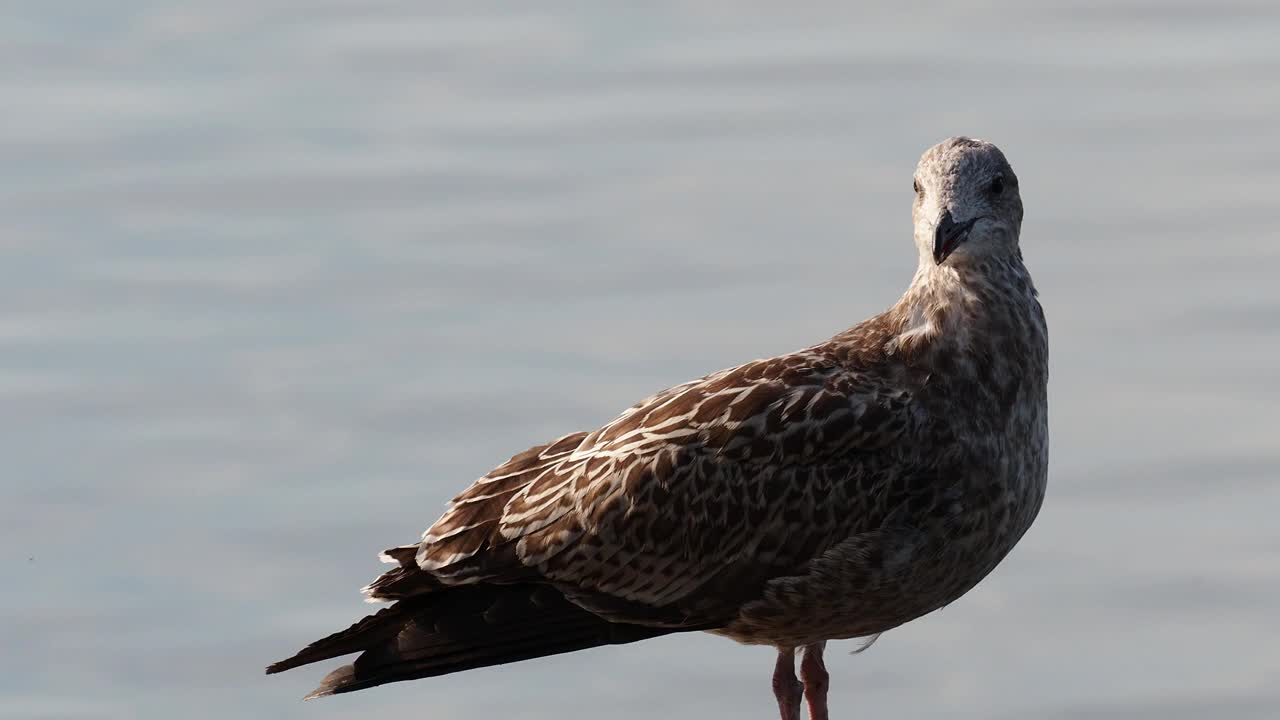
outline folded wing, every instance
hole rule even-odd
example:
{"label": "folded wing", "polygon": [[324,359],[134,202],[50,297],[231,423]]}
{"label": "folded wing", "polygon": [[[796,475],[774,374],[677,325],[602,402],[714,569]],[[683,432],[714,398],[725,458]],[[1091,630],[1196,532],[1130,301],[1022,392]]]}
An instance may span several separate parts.
{"label": "folded wing", "polygon": [[[911,396],[890,379],[848,367],[817,348],[729,369],[651,396],[595,432],[572,434],[517,455],[460,493],[417,545],[390,549],[384,557],[398,565],[365,589],[371,599],[399,601],[391,607],[277,665],[273,671],[363,649],[355,664],[330,676],[320,694],[681,631],[720,628],[776,577],[802,573],[810,560],[876,520],[863,494],[876,483],[887,452],[911,432],[915,421]],[[512,616],[482,608],[479,621],[453,623],[485,603],[522,607]]]}

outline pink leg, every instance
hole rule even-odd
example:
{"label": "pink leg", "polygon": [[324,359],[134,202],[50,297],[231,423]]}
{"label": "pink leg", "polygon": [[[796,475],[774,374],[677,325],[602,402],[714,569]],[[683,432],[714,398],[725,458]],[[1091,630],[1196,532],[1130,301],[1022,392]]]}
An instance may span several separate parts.
{"label": "pink leg", "polygon": [[825,642],[808,645],[804,649],[804,654],[800,669],[800,675],[803,682],[804,694],[808,704],[810,720],[829,720],[827,701],[827,693],[829,686],[829,676],[823,660],[823,653]]}
{"label": "pink leg", "polygon": [[795,662],[794,649],[786,648],[779,648],[779,653],[772,681],[772,685],[779,708],[781,720],[800,720],[801,701],[803,692],[802,686],[795,674]]}

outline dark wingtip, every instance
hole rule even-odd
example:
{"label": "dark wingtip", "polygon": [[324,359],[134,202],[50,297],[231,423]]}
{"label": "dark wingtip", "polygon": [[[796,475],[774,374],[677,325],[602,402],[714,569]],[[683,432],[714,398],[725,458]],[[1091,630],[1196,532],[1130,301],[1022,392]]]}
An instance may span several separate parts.
{"label": "dark wingtip", "polygon": [[266,675],[270,675],[282,672],[323,660],[330,659],[339,655],[359,651],[359,648],[355,649],[339,648],[336,652],[328,652],[329,648],[325,647],[322,641],[308,646],[298,653],[291,657],[268,665],[265,670]]}
{"label": "dark wingtip", "polygon": [[268,675],[279,673],[304,665],[308,664],[322,658],[309,658],[310,652],[313,646],[308,646],[307,648],[291,657],[271,664],[266,667],[265,672]]}
{"label": "dark wingtip", "polygon": [[274,674],[312,663],[358,652],[362,652],[392,636],[402,628],[407,618],[407,609],[413,606],[401,602],[360,620],[346,629],[332,634],[308,645],[293,656],[267,666],[266,675]]}

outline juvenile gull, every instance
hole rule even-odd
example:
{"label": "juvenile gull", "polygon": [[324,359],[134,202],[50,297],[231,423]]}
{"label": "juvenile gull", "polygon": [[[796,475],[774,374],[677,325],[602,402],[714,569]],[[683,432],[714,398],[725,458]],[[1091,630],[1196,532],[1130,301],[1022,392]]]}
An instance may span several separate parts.
{"label": "juvenile gull", "polygon": [[1047,473],[1047,333],[1045,320],[1018,244],[1023,211],[1017,178],[1000,150],[986,142],[956,136],[925,151],[915,172],[913,216],[919,265],[908,291],[889,310],[809,348],[718,372],[648,397],[596,431],[573,433],[518,454],[460,493],[418,544],[387,549],[382,559],[397,565],[363,590],[370,600],[394,604],[268,668],[268,674],[360,651],[354,663],[331,672],[309,698],[684,631],[706,631],[779,649],[772,685],[783,720],[798,719],[803,696],[814,720],[825,720],[828,677],[821,654],[827,640],[874,637],[958,599],[996,566],[1032,524],[1044,497]]}

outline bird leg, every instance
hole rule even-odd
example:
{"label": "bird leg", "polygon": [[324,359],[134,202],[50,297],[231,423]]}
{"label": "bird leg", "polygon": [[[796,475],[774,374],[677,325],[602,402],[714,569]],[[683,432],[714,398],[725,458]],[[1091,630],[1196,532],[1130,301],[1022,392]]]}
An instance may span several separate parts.
{"label": "bird leg", "polygon": [[827,693],[829,685],[829,675],[823,660],[824,641],[805,646],[803,658],[800,668],[800,676],[803,683],[804,695],[808,705],[810,720],[829,720],[827,702]]}
{"label": "bird leg", "polygon": [[772,685],[779,708],[781,720],[800,720],[801,701],[803,693],[803,687],[795,674],[795,652],[793,648],[779,648],[777,661],[772,681]]}

